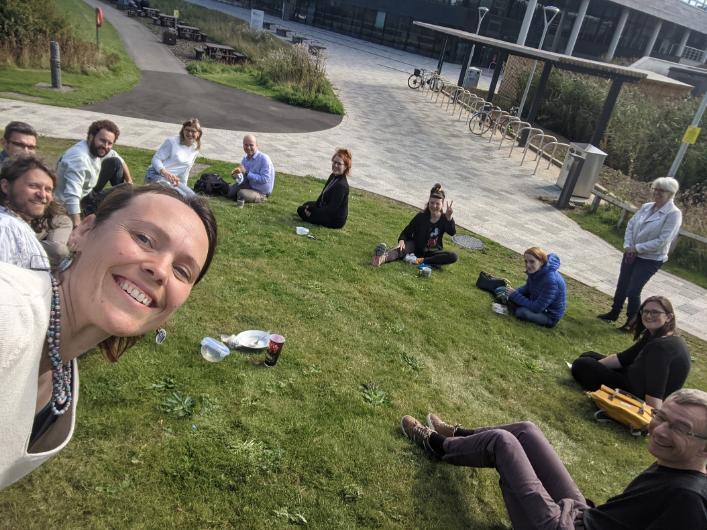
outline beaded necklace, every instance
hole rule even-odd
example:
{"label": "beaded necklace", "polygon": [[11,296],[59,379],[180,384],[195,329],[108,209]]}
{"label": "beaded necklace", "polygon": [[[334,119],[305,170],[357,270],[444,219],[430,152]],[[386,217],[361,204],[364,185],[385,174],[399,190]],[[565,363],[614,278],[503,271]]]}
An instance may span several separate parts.
{"label": "beaded necklace", "polygon": [[50,403],[52,412],[56,415],[62,415],[68,410],[72,400],[71,387],[72,377],[71,362],[62,362],[60,354],[61,332],[61,308],[58,283],[54,276],[50,275],[52,287],[52,292],[50,316],[47,334],[48,355],[52,366],[52,395]]}

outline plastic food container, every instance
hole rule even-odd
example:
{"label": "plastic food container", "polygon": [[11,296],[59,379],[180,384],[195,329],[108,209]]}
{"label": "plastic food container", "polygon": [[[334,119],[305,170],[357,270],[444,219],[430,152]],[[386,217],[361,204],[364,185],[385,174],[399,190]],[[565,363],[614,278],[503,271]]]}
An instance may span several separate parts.
{"label": "plastic food container", "polygon": [[204,359],[210,362],[219,362],[221,361],[230,354],[230,349],[223,343],[211,337],[204,337],[201,342],[201,354]]}

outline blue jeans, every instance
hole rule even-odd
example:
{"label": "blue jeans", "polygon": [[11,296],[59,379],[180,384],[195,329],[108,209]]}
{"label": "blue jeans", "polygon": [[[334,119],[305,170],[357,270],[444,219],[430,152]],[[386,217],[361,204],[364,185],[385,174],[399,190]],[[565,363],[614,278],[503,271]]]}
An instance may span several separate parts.
{"label": "blue jeans", "polygon": [[195,193],[186,183],[186,178],[183,183],[180,177],[180,182],[176,187],[169,181],[157,172],[150,166],[145,176],[145,183],[148,184],[156,183],[168,187],[174,188],[184,196],[189,197],[195,195]]}
{"label": "blue jeans", "polygon": [[520,320],[526,321],[547,327],[554,327],[555,324],[549,316],[545,313],[536,313],[531,311],[525,307],[518,307],[515,311],[514,316]]}
{"label": "blue jeans", "polygon": [[621,311],[625,300],[628,298],[627,316],[630,321],[637,316],[641,301],[641,293],[643,288],[649,280],[662,266],[663,262],[636,257],[632,261],[626,259],[626,255],[624,255],[621,265],[619,278],[617,284],[614,296],[612,308],[612,312],[618,315]]}

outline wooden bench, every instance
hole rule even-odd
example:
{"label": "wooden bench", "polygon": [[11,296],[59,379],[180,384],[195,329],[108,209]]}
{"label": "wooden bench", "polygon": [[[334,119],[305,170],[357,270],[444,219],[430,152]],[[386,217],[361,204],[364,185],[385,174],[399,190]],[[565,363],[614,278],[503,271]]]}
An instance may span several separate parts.
{"label": "wooden bench", "polygon": [[621,213],[618,221],[616,224],[616,228],[620,228],[624,221],[628,212],[635,213],[638,209],[638,208],[628,203],[624,202],[612,195],[595,187],[592,192],[594,198],[590,207],[590,213],[596,213],[601,202],[603,200],[621,209]]}
{"label": "wooden bench", "polygon": [[173,28],[175,28],[177,24],[177,18],[171,15],[161,14],[159,16],[161,26]]}
{"label": "wooden bench", "polygon": [[159,17],[160,12],[159,9],[146,7],[141,10],[146,14],[144,15],[152,18],[153,17]]}
{"label": "wooden bench", "polygon": [[179,38],[190,40],[201,41],[201,33],[200,28],[191,26],[177,24],[177,31]]}
{"label": "wooden bench", "polygon": [[238,52],[232,47],[213,43],[207,43],[205,46],[205,52],[206,56],[213,60],[225,62],[228,64],[239,64],[244,62],[247,58],[245,55]]}
{"label": "wooden bench", "polygon": [[308,50],[311,55],[317,56],[324,50],[327,48],[323,46],[318,44],[310,43],[308,46]]}

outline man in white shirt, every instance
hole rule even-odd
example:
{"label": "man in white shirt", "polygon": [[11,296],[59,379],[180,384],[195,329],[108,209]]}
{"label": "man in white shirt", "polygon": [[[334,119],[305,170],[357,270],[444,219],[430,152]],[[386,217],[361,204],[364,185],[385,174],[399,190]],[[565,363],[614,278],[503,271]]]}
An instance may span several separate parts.
{"label": "man in white shirt", "polygon": [[28,269],[49,269],[49,262],[46,253],[29,223],[35,220],[44,218],[52,201],[55,181],[55,177],[51,169],[35,157],[19,157],[4,164],[0,173],[0,262],[10,263]]}
{"label": "man in white shirt", "polygon": [[100,120],[91,124],[88,130],[87,139],[79,142],[70,148],[62,155],[57,164],[57,183],[56,194],[57,200],[63,204],[73,223],[74,227],[80,223],[82,211],[85,216],[93,213],[100,200],[102,189],[110,182],[112,186],[133,182],[129,169],[122,158],[112,149],[119,136],[120,132],[116,124],[109,120]]}

